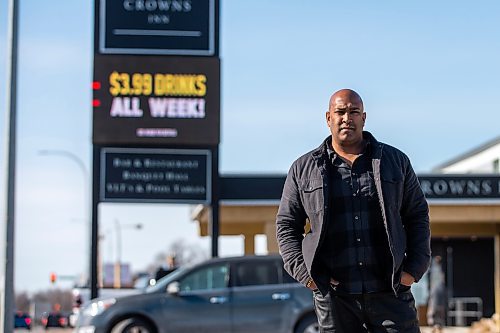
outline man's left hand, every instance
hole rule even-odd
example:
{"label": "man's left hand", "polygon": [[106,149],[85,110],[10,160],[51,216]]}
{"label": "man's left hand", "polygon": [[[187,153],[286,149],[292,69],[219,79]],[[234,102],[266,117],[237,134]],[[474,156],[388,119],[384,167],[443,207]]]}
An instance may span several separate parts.
{"label": "man's left hand", "polygon": [[410,286],[415,282],[415,278],[411,275],[408,273],[403,271],[401,277],[400,282],[401,284],[406,286]]}

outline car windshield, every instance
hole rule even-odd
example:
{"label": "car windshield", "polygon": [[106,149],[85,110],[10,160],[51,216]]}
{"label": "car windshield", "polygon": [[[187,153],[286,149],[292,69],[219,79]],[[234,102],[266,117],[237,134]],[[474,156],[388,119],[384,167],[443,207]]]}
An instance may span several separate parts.
{"label": "car windshield", "polygon": [[157,281],[155,285],[147,287],[145,290],[146,293],[152,293],[160,291],[165,291],[167,285],[172,282],[177,280],[179,276],[181,276],[184,272],[190,268],[191,268],[191,264],[187,266],[183,266],[177,269],[173,272],[164,277]]}

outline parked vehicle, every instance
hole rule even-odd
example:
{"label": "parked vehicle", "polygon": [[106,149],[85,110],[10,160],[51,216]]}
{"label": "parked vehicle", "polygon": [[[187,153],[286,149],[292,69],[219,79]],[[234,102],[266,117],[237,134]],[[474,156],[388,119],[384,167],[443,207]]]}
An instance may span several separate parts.
{"label": "parked vehicle", "polygon": [[68,320],[67,316],[66,316],[60,312],[47,312],[42,315],[41,322],[45,329],[52,328],[63,328],[67,326],[68,324]]}
{"label": "parked vehicle", "polygon": [[[86,303],[90,302],[90,292],[89,288],[83,287],[78,287],[72,289],[73,299],[73,306],[72,311],[69,315],[69,319],[68,321],[70,327],[75,327],[81,309]],[[99,291],[101,298],[113,298],[125,296],[134,294],[141,293],[141,289],[131,288],[125,288],[121,289],[113,288],[100,288]]]}
{"label": "parked vehicle", "polygon": [[156,280],[150,274],[146,272],[142,272],[137,275],[134,282],[134,289],[144,290],[145,289],[150,286],[155,284]]}
{"label": "parked vehicle", "polygon": [[109,333],[142,332],[142,333],[193,332],[218,333],[222,332],[239,333],[249,332],[270,333],[306,333],[318,331],[317,322],[313,308],[313,299],[311,291],[294,281],[283,269],[283,264],[279,256],[253,256],[249,257],[221,258],[209,260],[191,267],[182,267],[159,281],[156,285],[148,288],[144,293],[118,298],[102,298],[94,300],[81,310],[75,332]]}
{"label": "parked vehicle", "polygon": [[21,312],[22,311],[18,311],[15,313],[14,326],[16,328],[24,328],[29,330],[31,329],[32,321],[32,320],[29,314]]}

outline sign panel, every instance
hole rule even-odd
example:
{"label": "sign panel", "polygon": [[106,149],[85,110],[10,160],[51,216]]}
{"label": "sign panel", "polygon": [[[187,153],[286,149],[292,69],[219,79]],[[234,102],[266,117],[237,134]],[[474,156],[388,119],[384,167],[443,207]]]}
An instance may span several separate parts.
{"label": "sign panel", "polygon": [[216,56],[215,40],[216,36],[216,17],[215,0],[100,0],[99,9],[99,32],[98,45],[100,53],[115,54],[137,54],[187,55]]}
{"label": "sign panel", "polygon": [[182,203],[198,203],[209,204],[211,200],[211,154],[209,150],[181,150],[147,149],[111,148],[102,148],[101,153],[101,177],[100,200],[106,202],[146,202],[150,203],[159,202]]}
{"label": "sign panel", "polygon": [[168,145],[177,144],[200,145],[215,145],[219,144],[220,118],[220,88],[219,84],[220,72],[219,59],[215,58],[135,56],[102,56],[96,55],[94,60],[93,143],[104,145],[127,144],[155,144]]}
{"label": "sign panel", "polygon": [[[452,203],[477,202],[500,202],[500,176],[494,174],[490,175],[454,174],[435,174],[433,175],[418,175],[418,179],[422,190],[427,199],[432,200],[441,200]],[[287,175],[258,175],[242,175],[222,175],[220,179],[220,196],[222,201],[232,202],[237,201],[241,202],[254,203],[265,201],[279,203]],[[246,191],[240,191],[243,187]]]}
{"label": "sign panel", "polygon": [[490,199],[500,200],[500,177],[491,175],[444,175],[434,175],[418,176],[422,190],[427,199],[448,199],[446,200],[461,199],[476,200],[481,199],[492,200]]}

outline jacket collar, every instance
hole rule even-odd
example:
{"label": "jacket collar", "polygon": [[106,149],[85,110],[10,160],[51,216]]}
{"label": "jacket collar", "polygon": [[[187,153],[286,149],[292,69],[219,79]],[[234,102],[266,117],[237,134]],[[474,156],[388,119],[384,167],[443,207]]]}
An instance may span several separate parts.
{"label": "jacket collar", "polygon": [[[371,133],[367,131],[363,131],[363,135],[364,139],[368,140],[371,146],[372,151],[371,152],[373,159],[380,159],[382,154],[382,148],[383,144],[377,141]],[[328,159],[327,146],[329,141],[330,143],[332,139],[331,135],[325,139],[319,147],[312,151],[312,158],[318,161],[322,159]]]}

